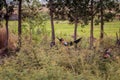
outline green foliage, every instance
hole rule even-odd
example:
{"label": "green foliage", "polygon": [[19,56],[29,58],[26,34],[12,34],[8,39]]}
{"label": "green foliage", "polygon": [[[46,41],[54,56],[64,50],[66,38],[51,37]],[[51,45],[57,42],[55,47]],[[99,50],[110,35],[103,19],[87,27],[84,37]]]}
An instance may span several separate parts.
{"label": "green foliage", "polygon": [[3,0],[1,0],[0,3],[0,11],[3,9],[4,5],[4,4]]}
{"label": "green foliage", "polygon": [[101,20],[95,19],[95,25],[99,25],[100,21]]}
{"label": "green foliage", "polygon": [[113,21],[114,17],[115,17],[115,13],[108,12],[110,13],[107,13],[103,16],[105,16],[105,21],[109,21],[107,22],[112,21]]}
{"label": "green foliage", "polygon": [[47,12],[46,14],[41,12],[40,10],[41,6],[40,2],[37,0],[31,0],[33,1],[29,0],[24,1],[25,4],[23,6],[22,19],[26,22],[24,23],[23,24],[24,28],[23,29],[23,33],[26,34],[26,30],[28,32],[31,40],[33,39],[38,40],[37,34],[38,35],[40,36],[46,33],[46,27],[45,26],[47,18],[48,20],[48,16]]}
{"label": "green foliage", "polygon": [[[52,11],[54,14],[55,19],[60,20],[68,20],[73,23],[74,21],[75,23],[75,18],[79,19],[77,20],[80,21],[78,20],[83,20],[83,22],[87,23],[90,11],[89,13],[89,9],[88,7],[89,3],[89,0],[80,0],[82,1],[78,0],[69,0],[71,1],[65,0],[54,0],[52,4]],[[48,3],[48,7],[50,10],[50,3]]]}
{"label": "green foliage", "polygon": [[1,23],[2,13],[3,15],[2,10],[4,6],[4,4],[3,0],[1,0],[0,3],[0,21]]}
{"label": "green foliage", "polygon": [[33,39],[38,39],[37,36],[37,35],[41,36],[39,35],[47,34],[46,31],[47,33],[46,29],[45,24],[46,26],[46,19],[47,21],[46,15],[41,14],[43,15],[39,14],[37,16],[30,18],[26,18],[25,20],[26,22],[22,25],[24,26],[23,30],[23,34],[24,32],[26,35],[26,31],[31,34],[29,35],[33,37]]}

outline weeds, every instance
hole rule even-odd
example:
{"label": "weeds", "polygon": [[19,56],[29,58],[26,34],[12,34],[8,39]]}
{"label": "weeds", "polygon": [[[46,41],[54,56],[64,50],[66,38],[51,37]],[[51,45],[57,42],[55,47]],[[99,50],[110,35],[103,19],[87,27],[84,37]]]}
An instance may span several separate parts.
{"label": "weeds", "polygon": [[4,64],[0,65],[0,79],[3,80],[9,80],[7,79],[14,80],[119,80],[120,74],[120,66],[119,57],[120,53],[119,48],[115,47],[114,47],[112,52],[113,54],[114,55],[118,57],[119,58],[111,59],[103,59],[102,57],[103,53],[101,49],[103,49],[103,52],[106,46],[109,46],[109,41],[105,41],[104,48],[100,48],[96,50],[90,50],[86,48],[84,48],[86,42],[82,41],[82,45],[80,44],[78,45],[80,49],[76,49],[75,51],[74,47],[66,47],[62,45],[57,45],[52,48],[50,48],[49,43],[50,42],[48,36],[41,38],[42,40],[36,44],[36,42],[32,41],[31,45],[30,43],[29,45],[27,41],[24,41],[23,46],[20,52],[16,53],[17,54],[3,59]]}

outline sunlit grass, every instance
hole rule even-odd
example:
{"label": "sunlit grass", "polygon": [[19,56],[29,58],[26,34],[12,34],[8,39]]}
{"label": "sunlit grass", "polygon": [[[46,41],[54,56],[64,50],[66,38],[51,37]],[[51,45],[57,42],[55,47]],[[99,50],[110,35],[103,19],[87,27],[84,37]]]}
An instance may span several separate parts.
{"label": "sunlit grass", "polygon": [[[55,26],[55,33],[57,37],[61,36],[65,36],[70,37],[74,34],[74,24],[69,24],[69,22],[67,21],[56,21],[54,22]],[[111,36],[115,37],[116,36],[116,32],[118,32],[120,27],[120,21],[116,21],[112,22],[105,22],[104,27],[105,38],[107,36]],[[83,27],[82,28],[80,23],[78,26],[78,31],[77,29],[78,32],[77,33],[78,37],[82,37],[80,36],[85,37],[89,37],[90,35],[90,22],[89,25],[86,25]],[[99,38],[100,34],[100,25],[94,25],[94,37],[95,37]],[[17,21],[10,21],[9,24],[9,28],[13,30],[17,30],[17,25],[18,25]],[[46,25],[45,26],[48,32],[51,33],[51,26],[50,21],[46,21]]]}
{"label": "sunlit grass", "polygon": [[[75,34],[74,33],[74,24],[69,24],[69,22],[65,21],[61,21],[57,23],[55,22],[54,21],[55,25],[55,32],[57,36],[58,34],[58,36],[62,34],[71,35]],[[112,22],[105,22],[104,27],[105,36],[111,36],[115,37],[115,33],[119,31],[120,25],[120,21],[116,21]],[[83,27],[82,28],[80,23],[78,26],[78,31],[77,29],[78,33],[77,32],[78,36],[80,36],[89,37],[90,33],[90,22],[89,25],[87,25]],[[100,34],[100,25],[94,25],[94,36],[99,38]],[[51,27],[50,22],[49,20],[46,25],[47,29],[50,31],[51,31]]]}

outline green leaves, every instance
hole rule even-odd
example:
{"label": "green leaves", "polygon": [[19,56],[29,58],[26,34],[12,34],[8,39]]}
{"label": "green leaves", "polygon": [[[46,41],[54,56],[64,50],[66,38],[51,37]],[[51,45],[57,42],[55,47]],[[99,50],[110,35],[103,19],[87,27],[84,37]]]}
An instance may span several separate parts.
{"label": "green leaves", "polygon": [[4,4],[3,0],[1,0],[0,3],[0,11],[3,9],[4,5]]}
{"label": "green leaves", "polygon": [[[66,19],[70,21],[70,22],[74,22],[75,20],[76,15],[78,18],[78,20],[83,20],[83,17],[84,19],[87,14],[89,9],[88,10],[89,1],[91,0],[54,0],[52,5],[52,9],[54,14],[54,18],[57,19],[66,20]],[[49,4],[51,3],[48,3],[48,6],[50,9]]]}

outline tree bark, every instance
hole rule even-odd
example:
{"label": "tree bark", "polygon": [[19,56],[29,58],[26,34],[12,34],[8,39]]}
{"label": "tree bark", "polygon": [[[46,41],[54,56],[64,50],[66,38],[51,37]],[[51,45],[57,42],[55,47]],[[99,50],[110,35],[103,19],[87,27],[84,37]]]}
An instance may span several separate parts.
{"label": "tree bark", "polygon": [[104,1],[100,0],[101,6],[100,12],[101,14],[101,24],[100,29],[101,27],[100,34],[100,39],[103,39],[104,35],[104,26],[103,13],[103,2]]}
{"label": "tree bark", "polygon": [[6,8],[6,13],[5,18],[6,22],[5,26],[6,24],[6,36],[5,47],[8,48],[8,44],[9,34],[8,24],[9,16],[8,10],[8,6],[6,2],[6,0],[3,0]]}
{"label": "tree bark", "polygon": [[75,23],[74,34],[74,42],[77,38],[77,33],[78,21],[77,17],[75,17]]}
{"label": "tree bark", "polygon": [[93,22],[94,18],[93,11],[93,0],[91,0],[91,21],[90,34],[90,48],[94,47],[93,46],[93,36],[94,38],[93,33],[94,29],[93,24],[94,20]]}
{"label": "tree bark", "polygon": [[55,32],[54,27],[53,14],[53,9],[52,5],[53,1],[52,0],[48,1],[50,2],[50,16],[51,22],[51,26],[52,32],[51,30],[52,34],[52,46],[55,45]]}
{"label": "tree bark", "polygon": [[9,37],[9,33],[8,24],[8,20],[9,18],[7,13],[6,15],[6,20],[5,18],[6,22],[6,38],[5,45],[7,49],[8,47]]}
{"label": "tree bark", "polygon": [[[74,34],[74,42],[77,38],[77,31],[78,23],[78,19],[76,15],[75,19],[75,23]],[[74,47],[77,48],[77,44],[76,43]]]}
{"label": "tree bark", "polygon": [[21,25],[21,10],[22,4],[22,0],[19,0],[19,4],[18,15],[19,13],[18,18],[18,41],[19,49],[21,46],[21,32],[22,34]]}

